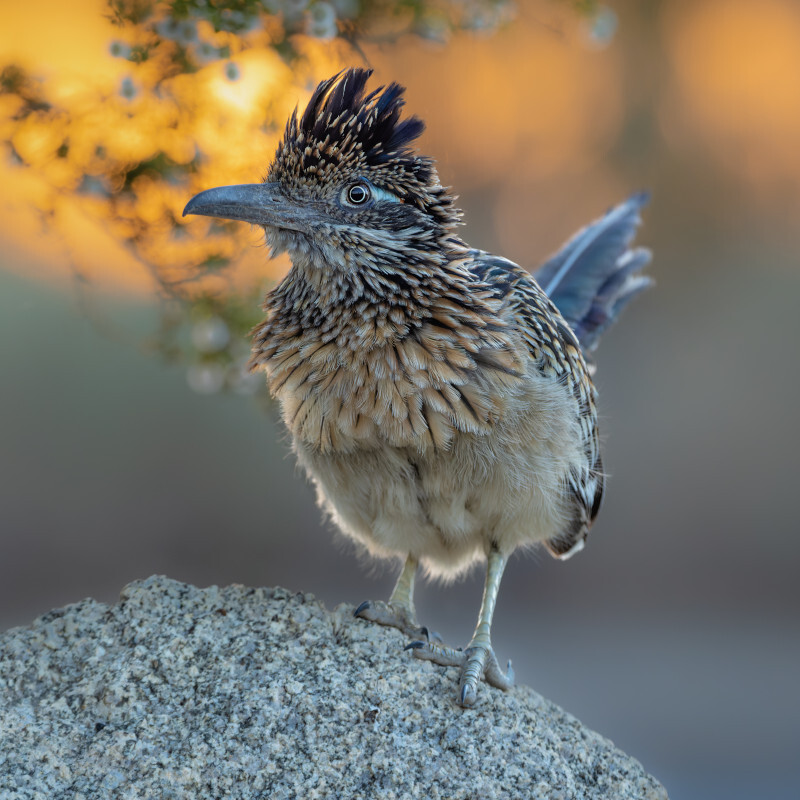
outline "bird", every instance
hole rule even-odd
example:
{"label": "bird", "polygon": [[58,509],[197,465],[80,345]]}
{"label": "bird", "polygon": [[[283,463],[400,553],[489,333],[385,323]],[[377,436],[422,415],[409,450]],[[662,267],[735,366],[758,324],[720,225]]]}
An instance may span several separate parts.
{"label": "bird", "polygon": [[[315,488],[319,504],[340,530],[373,556],[403,562],[389,601],[365,601],[355,610],[356,617],[397,628],[414,639],[408,646],[415,657],[460,669],[456,702],[473,707],[482,681],[503,690],[514,684],[513,668],[502,669],[492,647],[491,627],[503,570],[513,552],[542,544],[555,558],[566,559],[582,549],[603,498],[605,479],[600,450],[592,355],[600,336],[632,298],[653,282],[642,270],[651,258],[648,250],[631,245],[647,195],[635,194],[576,234],[533,274],[507,259],[469,246],[456,232],[462,218],[452,191],[441,184],[434,160],[414,148],[425,123],[404,113],[405,88],[395,82],[369,90],[370,69],[349,68],[318,84],[301,115],[295,107],[265,178],[260,183],[217,187],[198,193],[182,213],[245,221],[263,227],[271,258],[287,251],[292,267],[264,298],[264,320],[252,332],[251,369],[265,372],[269,391],[279,405],[297,459]],[[486,564],[484,591],[474,634],[465,648],[452,648],[418,624],[414,602],[415,579],[421,567],[432,579],[456,579],[481,562]]]}

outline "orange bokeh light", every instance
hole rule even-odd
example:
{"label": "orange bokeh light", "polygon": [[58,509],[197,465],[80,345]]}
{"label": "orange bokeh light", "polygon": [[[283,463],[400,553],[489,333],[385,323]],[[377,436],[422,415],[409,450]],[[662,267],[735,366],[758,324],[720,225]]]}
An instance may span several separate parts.
{"label": "orange bokeh light", "polygon": [[[609,158],[644,95],[659,110],[662,134],[673,151],[687,152],[765,194],[800,183],[800,98],[795,78],[800,72],[800,7],[788,0],[678,0],[664,5],[658,24],[664,50],[637,61],[614,43],[601,52],[586,44],[583,21],[565,4],[518,3],[519,18],[490,36],[458,34],[443,48],[407,36],[390,48],[364,44],[378,82],[398,80],[408,86],[409,111],[423,117],[428,126],[420,148],[438,159],[443,179],[465,191],[494,186],[488,216],[513,251],[524,252],[533,216],[543,220],[537,234],[551,249],[569,230],[552,231],[567,209],[580,204],[580,218],[588,217],[631,188]],[[224,228],[202,218],[181,219],[182,207],[193,192],[216,185],[258,181],[265,173],[285,120],[296,104],[302,107],[315,83],[346,64],[361,63],[361,57],[341,43],[299,39],[304,58],[293,71],[267,44],[268,31],[251,32],[246,50],[231,34],[201,34],[232,48],[231,59],[168,79],[166,92],[152,91],[160,77],[155,62],[137,66],[110,53],[110,43],[130,35],[108,22],[104,0],[84,0],[70,5],[31,0],[5,9],[0,41],[3,63],[17,63],[39,77],[45,97],[68,114],[32,113],[23,123],[12,121],[20,99],[0,94],[0,138],[10,140],[23,165],[7,159],[0,164],[0,233],[7,247],[6,267],[23,264],[28,273],[69,278],[75,265],[98,284],[138,292],[154,290],[153,268],[174,279],[216,259],[234,258],[236,268],[196,281],[199,289],[222,285],[229,278],[238,284],[280,275],[287,262],[270,263],[257,245],[262,237],[239,226]],[[665,66],[662,80],[639,79],[634,70],[641,64]],[[619,14],[621,21],[641,19],[633,4]]]}
{"label": "orange bokeh light", "polygon": [[585,46],[580,19],[569,9],[560,9],[557,32],[539,18],[543,8],[538,4],[520,4],[518,19],[489,38],[459,34],[442,51],[412,41],[384,55],[374,54],[385,75],[402,74],[410,89],[415,109],[421,101],[428,124],[430,149],[462,173],[461,186],[493,180],[499,170],[513,163],[512,177],[533,180],[565,169],[581,169],[607,151],[619,133],[623,110],[620,54],[612,48],[600,53]]}
{"label": "orange bokeh light", "polygon": [[[222,62],[171,79],[167,96],[147,90],[156,77],[150,63],[138,68],[110,54],[109,44],[126,35],[102,19],[102,0],[84,0],[83,12],[48,17],[34,0],[24,13],[19,9],[4,35],[17,41],[12,56],[46,76],[45,90],[67,106],[71,117],[61,125],[41,126],[35,119],[15,132],[14,146],[28,166],[0,165],[0,179],[15,183],[17,201],[0,216],[0,234],[35,255],[41,237],[26,238],[39,223],[21,219],[33,209],[53,207],[48,222],[70,245],[71,258],[97,282],[128,290],[152,290],[153,280],[143,261],[176,278],[184,264],[201,263],[209,257],[237,257],[237,247],[229,235],[209,236],[214,227],[205,219],[180,220],[181,210],[191,192],[184,184],[144,170],[109,207],[93,192],[74,192],[86,176],[98,176],[98,188],[119,192],[127,171],[108,166],[148,162],[161,152],[176,165],[192,164],[192,191],[220,184],[256,181],[264,174],[290,109],[303,104],[316,81],[357,58],[340,43],[303,42],[306,73],[297,75],[268,47],[233,53],[235,80]],[[619,58],[612,52],[599,54],[577,43],[580,24],[571,12],[557,12],[561,33],[557,35],[523,4],[519,20],[491,37],[457,35],[444,51],[409,38],[387,52],[367,48],[382,82],[398,78],[409,86],[409,102],[430,124],[423,147],[437,156],[465,189],[491,180],[512,161],[512,183],[542,179],[567,167],[578,171],[602,157],[616,137],[622,120]],[[138,259],[120,245],[125,256],[97,264],[92,230],[101,231],[105,241],[134,241]],[[267,263],[263,252],[249,250],[245,259],[256,274],[279,275],[286,262]],[[37,259],[38,268],[69,275],[70,265],[63,260]],[[39,16],[46,20],[39,36],[23,35]],[[71,33],[59,50],[51,24]],[[92,25],[75,25],[76,18],[91,19]],[[59,191],[47,198],[48,183]],[[127,78],[127,96],[119,90]],[[245,241],[258,242],[257,232]]]}
{"label": "orange bokeh light", "polygon": [[665,131],[676,143],[701,148],[707,156],[741,179],[761,186],[784,182],[789,174],[800,180],[800,95],[797,78],[800,73],[800,6],[786,0],[710,0],[704,3],[684,2],[669,4],[664,19],[664,37],[676,84],[664,107]]}
{"label": "orange bokeh light", "polygon": [[[216,184],[258,181],[273,153],[289,111],[306,90],[273,50],[261,47],[238,52],[230,63],[215,61],[198,71],[167,79],[168,92],[152,90],[161,76],[152,60],[139,66],[111,55],[110,42],[125,38],[126,32],[112,26],[104,16],[108,8],[102,0],[88,0],[50,15],[46,0],[17,5],[0,32],[3,64],[18,64],[39,80],[45,100],[65,109],[65,114],[32,113],[22,122],[12,120],[20,104],[14,95],[0,97],[0,135],[10,140],[19,161],[0,163],[0,180],[8,190],[0,202],[0,231],[9,252],[24,253],[25,270],[68,279],[75,269],[96,284],[134,292],[154,290],[153,267],[167,280],[191,277],[192,267],[213,259],[238,257],[240,248],[230,235],[207,235],[213,224],[201,219],[181,220],[181,210],[193,192]],[[209,275],[193,282],[194,290],[208,291],[222,282],[251,282],[285,270],[285,262],[271,264],[259,253],[261,268],[254,268],[252,253],[248,253],[249,270],[227,269],[224,277]],[[338,68],[336,45],[313,56],[326,73]],[[191,165],[191,185],[169,178],[172,166]],[[131,180],[130,167],[142,165]],[[18,257],[5,262],[13,267]]]}

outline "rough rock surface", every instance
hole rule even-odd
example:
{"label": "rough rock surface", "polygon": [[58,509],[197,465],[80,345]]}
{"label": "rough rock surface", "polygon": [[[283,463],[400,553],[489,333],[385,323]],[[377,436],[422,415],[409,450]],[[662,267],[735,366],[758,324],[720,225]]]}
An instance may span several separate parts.
{"label": "rough rock surface", "polygon": [[197,588],[155,576],[127,587],[114,607],[89,600],[46,614],[27,628],[14,629],[0,636],[0,799],[235,798],[282,800],[292,798],[428,798],[484,800],[506,798],[661,800],[667,792],[632,759],[528,688],[518,687],[507,693],[483,686],[475,708],[466,711],[455,705],[455,671],[410,658],[401,633],[353,619],[350,605],[329,612],[310,596],[279,589]]}

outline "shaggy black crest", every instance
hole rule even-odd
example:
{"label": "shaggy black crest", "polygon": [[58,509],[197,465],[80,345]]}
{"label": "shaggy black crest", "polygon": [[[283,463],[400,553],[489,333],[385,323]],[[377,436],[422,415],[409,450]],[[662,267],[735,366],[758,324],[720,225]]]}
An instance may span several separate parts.
{"label": "shaggy black crest", "polygon": [[425,213],[437,224],[448,227],[458,223],[460,214],[453,204],[454,199],[440,183],[433,160],[412,150],[412,144],[424,130],[424,122],[415,116],[401,119],[405,88],[395,82],[367,93],[364,88],[373,71],[352,67],[318,84],[301,116],[296,109],[288,122],[285,133],[267,177],[267,181],[278,181],[291,192],[306,193],[333,192],[345,181],[353,177],[365,177]]}
{"label": "shaggy black crest", "polygon": [[[341,72],[318,85],[298,123],[294,115],[287,128],[286,137],[287,143],[303,132],[306,143],[312,141],[323,142],[328,136],[332,142],[341,139],[344,131],[353,131],[354,139],[359,142],[368,165],[375,166],[391,160],[411,166],[416,159],[409,146],[424,130],[424,122],[415,116],[401,120],[401,111],[405,103],[403,96],[405,89],[395,82],[365,94],[366,83],[372,74],[372,70],[352,68]],[[347,128],[341,127],[348,122]]]}

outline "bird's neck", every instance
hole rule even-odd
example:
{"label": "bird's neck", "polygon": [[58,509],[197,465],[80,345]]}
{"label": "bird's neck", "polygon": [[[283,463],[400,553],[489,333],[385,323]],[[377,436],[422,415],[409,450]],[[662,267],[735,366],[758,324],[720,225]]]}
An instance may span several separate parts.
{"label": "bird's neck", "polygon": [[459,240],[450,237],[434,248],[419,250],[389,251],[380,259],[376,247],[343,246],[340,242],[310,246],[304,243],[288,249],[294,265],[286,277],[266,298],[264,307],[268,314],[266,322],[272,337],[300,336],[322,342],[336,341],[338,345],[355,351],[369,350],[382,346],[390,346],[412,334],[431,314],[431,307],[443,294],[456,293],[468,300],[470,278],[461,263],[467,250]]}
{"label": "bird's neck", "polygon": [[410,258],[395,268],[359,263],[358,268],[342,269],[296,259],[289,274],[265,299],[266,320],[254,330],[252,367],[265,369],[271,394],[280,401],[284,419],[298,445],[317,453],[378,446],[381,442],[423,450],[429,447],[447,448],[456,431],[484,432],[497,408],[489,387],[468,377],[479,367],[500,386],[518,381],[524,369],[521,354],[504,317],[506,305],[488,284],[481,283],[468,268],[472,255],[460,242],[448,240],[439,251],[450,255],[440,261]]}

